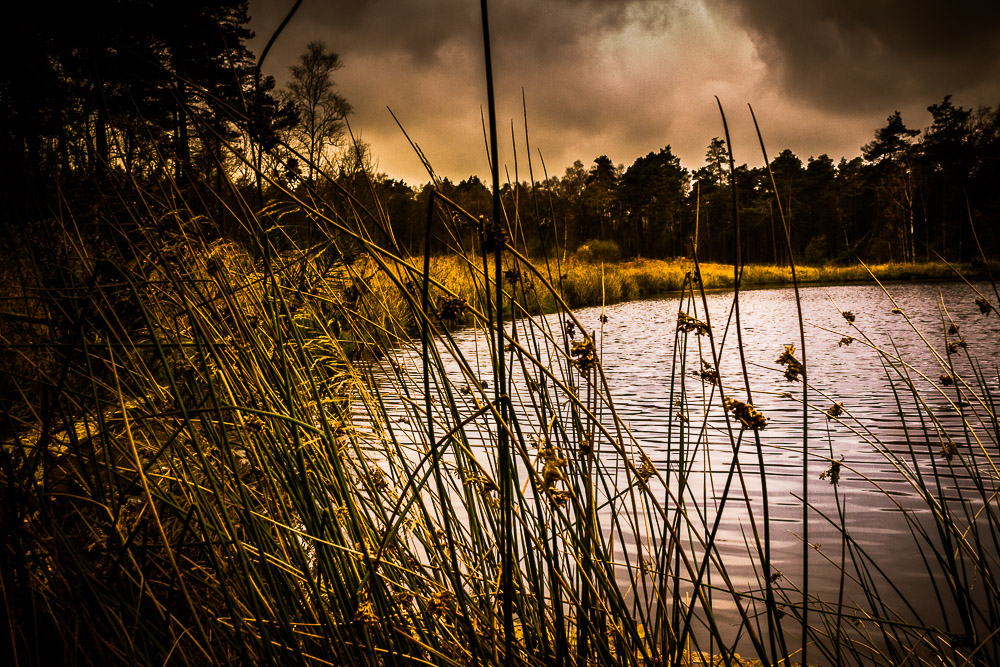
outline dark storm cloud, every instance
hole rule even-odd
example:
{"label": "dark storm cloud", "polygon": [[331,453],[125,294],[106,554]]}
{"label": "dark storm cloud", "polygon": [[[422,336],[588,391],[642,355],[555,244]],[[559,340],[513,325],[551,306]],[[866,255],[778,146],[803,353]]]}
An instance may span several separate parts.
{"label": "dark storm cloud", "polygon": [[[739,161],[756,162],[757,140],[744,105],[752,102],[774,153],[789,147],[803,159],[826,152],[835,159],[855,157],[888,115],[898,108],[909,126],[923,129],[931,121],[925,107],[952,93],[956,104],[968,107],[1000,103],[1000,2],[945,3],[899,0],[492,0],[490,16],[503,164],[512,165],[511,120],[522,166],[524,157],[521,94],[525,93],[532,147],[543,152],[550,175],[558,175],[577,158],[588,164],[602,153],[624,165],[669,143],[687,168],[701,167],[709,140],[723,133],[714,97],[725,103]],[[264,68],[281,82],[308,41],[321,40],[341,55],[345,66],[335,76],[341,92],[355,108],[350,124],[373,148],[380,169],[414,184],[427,180],[419,161],[385,109],[390,106],[440,174],[458,179],[487,171],[480,113],[486,102],[479,3],[472,0],[307,0],[277,41]],[[258,53],[293,1],[250,0],[251,27],[260,34],[252,46]]]}
{"label": "dark storm cloud", "polygon": [[828,108],[853,111],[880,110],[919,99],[926,105],[940,100],[944,94],[954,93],[959,101],[965,94],[976,97],[997,93],[1000,68],[1000,2],[989,0],[958,2],[899,0],[719,0],[718,7],[735,11],[741,22],[749,29],[763,60],[791,93]]}
{"label": "dark storm cloud", "polygon": [[[478,3],[461,0],[333,0],[321,2],[304,2],[288,27],[289,32],[323,28],[338,37],[337,49],[359,53],[397,51],[418,63],[430,64],[437,60],[441,47],[453,41],[481,48],[481,27]],[[634,7],[655,7],[661,4],[661,10],[650,13],[650,19],[669,5],[651,0],[631,0],[616,2],[601,0],[556,0],[545,2],[511,0],[491,3],[490,18],[494,38],[503,40],[504,48],[496,53],[501,63],[505,53],[530,54],[542,57],[587,40],[595,33],[615,31],[621,28]],[[250,4],[252,18],[256,26],[276,25],[293,3],[274,0],[256,0]]]}
{"label": "dark storm cloud", "polygon": [[[390,155],[386,141],[403,140],[384,108],[390,105],[439,170],[458,178],[483,169],[480,110],[485,101],[479,4],[468,0],[397,0],[312,2],[306,1],[276,42],[264,69],[281,80],[309,40],[320,39],[341,54],[345,67],[336,75],[339,86],[356,111],[352,121],[383,156]],[[650,91],[638,106],[628,72],[635,62],[608,62],[621,47],[608,41],[635,27],[639,35],[653,35],[661,31],[693,1],[665,2],[650,1],[563,0],[553,1],[513,0],[489,3],[499,116],[510,145],[510,118],[522,136],[521,89],[526,92],[532,136],[553,145],[558,172],[576,157],[588,161],[605,152],[622,162],[659,147],[659,140],[635,136],[652,125],[663,125],[663,106]],[[292,3],[258,0],[250,3],[251,26],[259,35],[252,46],[259,51]],[[614,155],[623,139],[640,145]]]}

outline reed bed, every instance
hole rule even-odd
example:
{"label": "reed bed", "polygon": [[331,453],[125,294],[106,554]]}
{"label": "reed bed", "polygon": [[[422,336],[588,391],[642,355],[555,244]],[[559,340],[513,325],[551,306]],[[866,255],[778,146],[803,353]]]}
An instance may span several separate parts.
{"label": "reed bed", "polygon": [[[243,221],[250,244],[219,239],[209,218],[162,206],[160,193],[133,191],[143,209],[119,211],[104,243],[91,243],[69,218],[55,220],[47,241],[26,238],[17,263],[5,263],[2,339],[5,430],[3,448],[5,642],[15,664],[87,663],[464,664],[696,664],[701,653],[738,665],[737,650],[762,664],[798,663],[795,622],[812,610],[806,633],[812,664],[991,664],[998,656],[996,416],[991,368],[973,362],[968,377],[954,368],[956,354],[975,361],[958,336],[927,338],[951,383],[923,374],[889,350],[880,350],[912,447],[889,447],[847,414],[830,415],[890,459],[934,517],[933,529],[911,523],[948,622],[940,626],[907,612],[906,591],[894,590],[891,565],[875,561],[845,528],[840,571],[864,593],[845,600],[801,599],[802,582],[775,577],[768,564],[763,507],[751,507],[747,537],[758,586],[738,588],[715,541],[717,521],[755,486],[736,466],[738,449],[768,444],[765,416],[756,412],[736,379],[717,376],[725,323],[706,321],[703,297],[710,275],[689,266],[677,297],[676,361],[663,378],[674,390],[674,466],[657,469],[614,410],[614,388],[605,384],[598,341],[575,320],[562,287],[507,244],[499,277],[507,324],[496,331],[495,271],[484,269],[482,249],[445,261],[403,257],[364,241],[364,218],[347,219],[295,202],[326,222],[330,237],[310,246],[264,247],[279,229],[268,211]],[[715,500],[700,496],[689,472],[710,438],[722,437],[734,448],[726,487]],[[487,342],[471,357],[452,337],[467,316]],[[803,474],[837,477],[838,459],[813,453]],[[972,496],[956,506],[944,478],[959,475],[974,481]],[[943,395],[963,419],[946,423],[927,394]],[[736,629],[716,623],[715,608],[734,608],[743,620]],[[845,526],[842,516],[820,514],[807,496],[801,499],[812,520]],[[445,225],[459,213],[439,199],[434,224]],[[499,456],[497,418],[510,442],[506,471]],[[996,294],[971,294],[991,322]],[[804,409],[827,414],[837,397],[824,396]],[[449,288],[458,272],[473,290]],[[795,352],[782,369],[794,376]]]}
{"label": "reed bed", "polygon": [[[741,263],[722,269],[691,262],[640,262],[612,267],[524,256],[513,220],[476,221],[439,194],[431,197],[427,233],[458,240],[477,223],[477,243],[435,261],[372,242],[387,225],[383,214],[270,183],[280,207],[239,199],[235,183],[217,196],[240,221],[239,242],[219,236],[220,224],[181,185],[168,180],[147,188],[122,178],[115,198],[98,202],[95,229],[84,228],[71,213],[51,216],[46,233],[14,240],[2,269],[8,290],[0,308],[3,416],[1,476],[3,649],[10,664],[609,665],[774,664],[990,665],[1000,663],[1000,589],[997,585],[1000,517],[995,367],[974,357],[942,305],[942,332],[920,332],[938,363],[933,374],[874,344],[850,312],[843,313],[852,340],[878,353],[894,391],[889,408],[906,434],[905,447],[880,441],[878,433],[840,409],[838,396],[811,394],[803,349],[776,349],[775,385],[760,388],[722,373],[722,356],[739,352],[738,290],[729,321],[710,322],[704,292],[740,275]],[[802,479],[823,477],[841,507],[840,474],[865,474],[810,447],[809,415],[856,433],[893,464],[931,520],[907,522],[940,608],[933,619],[917,613],[891,569],[850,532],[842,511],[828,512],[803,488],[803,578],[783,577],[773,565],[764,455],[773,448],[802,447]],[[669,391],[670,466],[655,465],[615,410],[615,389],[606,382],[599,338],[574,317],[573,306],[676,292],[674,361],[662,374]],[[808,592],[809,522],[827,522],[840,534],[841,594],[830,600]],[[772,442],[750,392],[783,391],[802,388],[801,442]],[[735,507],[745,513],[750,582],[735,579],[717,537],[721,518]],[[710,496],[693,471],[707,447],[721,442],[730,452],[723,485]],[[287,212],[307,214],[318,226],[312,242],[299,244],[280,224]],[[970,297],[993,328],[1000,296],[970,289]],[[742,285],[786,281],[783,271],[745,266]],[[468,324],[483,342],[472,352],[458,343],[457,331]],[[740,456],[748,450],[761,458],[756,470],[743,470]],[[720,623],[723,608],[739,620]]]}
{"label": "reed bed", "polygon": [[[546,267],[544,256],[529,258],[535,271],[542,272],[557,289],[551,294],[540,294],[537,300],[522,306],[535,308],[534,314],[556,312],[564,304],[572,308],[596,306],[661,296],[676,295],[682,291],[687,275],[694,271],[694,260],[685,258],[676,258],[672,260],[638,259],[603,263],[577,259],[571,256],[559,264],[559,275],[555,274],[553,266]],[[866,266],[860,263],[852,266],[796,266],[799,284],[870,284],[873,276],[884,283],[919,280],[925,281],[971,279],[983,279],[988,275],[985,265],[966,264],[951,266],[943,262],[928,262],[916,264],[890,263]],[[467,270],[468,259],[450,255],[431,257],[432,276],[451,291],[467,299],[475,299],[476,287]],[[742,270],[741,288],[755,288],[789,286],[793,283],[790,266],[760,265],[745,265]],[[701,263],[699,274],[706,290],[733,290],[734,276],[731,264]],[[991,269],[1000,272],[1000,266],[992,262]]]}

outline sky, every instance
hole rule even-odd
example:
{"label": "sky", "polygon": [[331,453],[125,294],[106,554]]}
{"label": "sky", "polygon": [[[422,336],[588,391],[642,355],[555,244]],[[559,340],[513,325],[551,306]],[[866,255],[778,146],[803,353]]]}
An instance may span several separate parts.
{"label": "sky", "polygon": [[[512,180],[528,180],[528,145],[535,179],[542,179],[542,160],[549,176],[561,176],[576,159],[589,167],[600,154],[627,168],[636,158],[669,145],[687,169],[701,168],[709,141],[725,134],[715,97],[727,113],[736,163],[764,164],[747,105],[755,110],[770,158],[788,147],[803,160],[826,153],[835,160],[856,157],[893,112],[899,109],[907,126],[922,129],[931,124],[927,107],[950,93],[955,104],[968,108],[1000,105],[1000,6],[996,0],[808,0],[492,0],[489,10],[501,162]],[[270,50],[262,69],[283,84],[291,67],[310,41],[321,41],[340,55],[344,66],[334,75],[338,90],[355,109],[349,119],[355,135],[371,146],[377,170],[416,186],[430,179],[388,109],[392,111],[439,175],[457,181],[474,174],[490,180],[482,120],[487,102],[480,3],[469,0],[305,0]],[[249,46],[257,56],[294,2],[290,0],[249,0],[250,27],[257,35]]]}

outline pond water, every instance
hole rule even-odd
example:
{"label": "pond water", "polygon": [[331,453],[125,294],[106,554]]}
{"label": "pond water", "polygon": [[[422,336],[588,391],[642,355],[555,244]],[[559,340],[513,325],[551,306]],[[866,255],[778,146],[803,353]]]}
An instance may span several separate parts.
{"label": "pond water", "polygon": [[[686,470],[684,498],[700,505],[707,525],[719,521],[716,548],[738,590],[759,587],[761,560],[749,544],[752,522],[760,529],[765,506],[769,514],[773,574],[792,604],[801,600],[803,549],[803,478],[809,478],[809,594],[813,600],[837,602],[843,588],[844,608],[872,609],[852,577],[862,576],[848,565],[847,576],[841,578],[842,524],[865,560],[883,569],[892,584],[876,576],[869,586],[907,621],[944,627],[961,635],[961,624],[949,617],[956,603],[928,554],[940,545],[929,504],[953,513],[968,530],[970,548],[995,565],[997,551],[983,511],[984,502],[998,510],[997,438],[989,412],[989,395],[999,391],[997,366],[1000,359],[1000,318],[981,314],[973,287],[959,283],[890,285],[891,300],[878,285],[801,288],[809,387],[808,464],[803,464],[802,383],[786,379],[778,358],[788,344],[802,360],[795,296],[790,288],[741,292],[742,346],[754,405],[767,419],[758,450],[751,431],[729,430],[715,388],[694,374],[712,359],[707,336],[688,335],[684,347],[675,344],[679,309],[711,324],[720,353],[719,372],[726,394],[747,401],[735,328],[731,323],[732,293],[709,294],[707,319],[701,302],[673,297],[578,310],[574,315],[594,339],[619,422],[631,432],[630,445],[642,450],[669,486],[677,487],[679,471]],[[487,334],[471,329],[454,333],[455,342],[477,377],[491,378]],[[393,352],[397,366],[413,373],[407,390],[415,403],[422,401],[419,345]],[[740,623],[732,599],[719,595],[714,609],[721,625]],[[545,366],[560,354],[551,345],[532,346],[529,333],[521,340]],[[510,355],[514,395],[529,396],[518,361]],[[404,403],[392,403],[399,389],[388,392],[390,417],[405,432]],[[457,387],[468,386],[469,377],[445,354],[447,373]],[[837,486],[819,477],[834,461],[841,462]],[[537,414],[524,410],[522,427],[529,432],[541,428]],[[490,420],[482,420],[482,456],[489,459]],[[478,402],[462,394],[459,415],[471,414]],[[563,332],[563,322],[554,314],[545,321],[550,331]],[[972,387],[945,385],[940,377],[953,374]],[[384,364],[375,381],[389,386],[391,375]],[[838,402],[844,414],[833,420],[825,412]],[[919,490],[921,478],[933,492],[930,500]],[[603,408],[601,419],[611,428],[610,409]],[[723,505],[722,494],[728,479],[733,485]],[[975,286],[993,301],[989,285]],[[600,518],[607,524],[612,510],[610,504]],[[853,324],[843,317],[844,310],[854,314]],[[606,447],[599,456],[617,457]],[[976,539],[978,527],[990,538]],[[741,444],[734,459],[734,438]],[[924,529],[929,538],[914,537]]]}

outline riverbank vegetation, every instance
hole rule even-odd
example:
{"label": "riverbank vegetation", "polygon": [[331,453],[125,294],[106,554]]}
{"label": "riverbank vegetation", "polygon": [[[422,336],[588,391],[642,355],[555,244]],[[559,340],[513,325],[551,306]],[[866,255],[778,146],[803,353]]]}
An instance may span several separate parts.
{"label": "riverbank vegetation", "polygon": [[[885,412],[897,430],[891,442],[844,410],[838,396],[811,395],[805,346],[776,341],[772,384],[761,388],[725,374],[722,356],[740,354],[738,300],[731,323],[708,320],[704,290],[720,286],[734,268],[689,260],[613,262],[615,234],[595,235],[530,188],[496,189],[486,214],[456,200],[443,180],[419,193],[371,174],[360,145],[339,175],[299,150],[319,144],[295,122],[295,100],[274,95],[242,46],[245,5],[218,2],[144,15],[139,4],[95,14],[55,16],[57,35],[25,31],[25,77],[8,83],[3,161],[10,204],[5,212],[0,311],[0,652],[5,664],[684,665],[702,653],[734,665],[736,651],[767,664],[996,664],[1000,659],[998,440],[995,370],[968,345],[950,313],[959,308],[993,327],[1000,299],[994,286],[941,309],[941,331],[925,332],[932,368],[920,368],[873,344],[850,311],[837,337],[878,354],[893,392]],[[665,292],[676,298],[675,361],[663,370],[671,463],[656,465],[616,410],[598,344],[570,307]],[[811,449],[810,417],[855,433],[891,463],[923,511],[900,538],[927,558],[922,582],[934,590],[935,614],[920,614],[889,563],[870,553],[844,517],[842,480],[881,485],[834,451]],[[751,391],[786,392],[804,417],[798,443],[772,442]],[[802,551],[792,555],[802,576],[783,575],[768,507],[777,501],[800,505]],[[791,498],[768,497],[766,456],[801,447],[802,495]],[[734,506],[745,512],[750,572],[735,572],[718,541],[718,525]],[[719,230],[690,245],[702,261],[741,249],[738,210],[711,218]],[[993,270],[967,216],[941,236],[940,255],[978,261]],[[836,596],[810,594],[808,562],[828,557],[841,577]],[[724,488],[698,487],[698,470],[707,447],[726,453]],[[746,284],[786,280],[785,270],[754,266],[738,256]],[[810,521],[834,525],[839,543],[832,552],[808,541]],[[842,270],[841,282],[865,269],[814,269],[786,262],[795,283]],[[452,334],[463,322],[477,328],[483,342],[475,354],[459,346]],[[870,240],[922,237],[895,217]],[[801,229],[782,220],[783,181],[770,184],[777,231]],[[801,232],[783,240],[790,261],[813,239]],[[871,279],[909,272],[907,264],[872,268]],[[336,69],[323,49],[313,49],[312,67]],[[719,187],[743,182],[730,159]],[[819,509],[818,493],[834,496],[833,513]],[[140,61],[120,45],[150,46]],[[545,311],[553,318],[512,317]],[[49,87],[26,88],[29,76]]]}
{"label": "riverbank vegetation", "polygon": [[[580,259],[578,255],[561,262],[532,257],[531,265],[557,288],[554,295],[539,295],[537,304],[532,304],[538,312],[553,313],[563,305],[573,308],[596,306],[661,296],[674,296],[682,290],[686,281],[695,275],[695,263],[692,259],[654,260],[644,259],[604,262]],[[888,263],[869,266],[859,263],[849,266],[796,266],[796,278],[803,285],[827,285],[861,283],[869,284],[873,277],[881,282],[959,280],[960,276],[970,280],[987,279],[990,270],[1000,274],[1000,266],[993,263],[988,268],[984,262],[951,265],[941,262],[921,263]],[[475,289],[466,270],[467,262],[457,257],[440,256],[431,259],[432,275],[451,291],[465,299],[473,298]],[[741,269],[741,289],[787,286],[793,285],[791,267],[770,265],[746,265]],[[707,262],[697,266],[699,280],[706,290],[733,290],[735,278],[732,265]]]}

